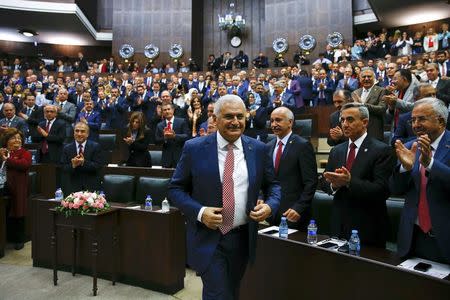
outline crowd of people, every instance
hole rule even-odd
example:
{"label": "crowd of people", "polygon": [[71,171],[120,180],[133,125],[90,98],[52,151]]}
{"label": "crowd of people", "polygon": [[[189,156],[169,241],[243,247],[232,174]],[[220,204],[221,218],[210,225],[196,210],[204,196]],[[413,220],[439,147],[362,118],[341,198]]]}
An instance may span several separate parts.
{"label": "crowd of people", "polygon": [[[448,213],[450,208],[447,199],[450,170],[448,155],[450,139],[448,116],[450,99],[450,67],[447,36],[428,32],[422,45],[424,51],[410,45],[416,55],[403,49],[410,47],[407,34],[398,35],[398,42],[387,45],[382,32],[379,38],[369,34],[364,59],[358,55],[353,63],[342,57],[354,56],[353,50],[344,54],[344,48],[335,49],[340,55],[321,53],[309,73],[296,64],[275,70],[267,68],[269,62],[262,53],[252,63],[258,67],[232,72],[233,65],[237,60],[240,68],[248,68],[249,58],[241,51],[236,59],[226,52],[218,64],[210,57],[213,69],[205,72],[177,72],[169,65],[164,66],[169,72],[155,72],[147,67],[143,74],[136,69],[117,73],[114,60],[89,65],[80,52],[76,72],[67,75],[63,67],[54,74],[44,68],[39,71],[21,68],[17,58],[12,67],[3,67],[0,85],[0,129],[2,137],[1,156],[4,187],[22,204],[12,206],[10,217],[18,224],[24,220],[24,188],[16,189],[20,181],[26,186],[24,177],[31,164],[31,155],[21,147],[26,141],[38,144],[37,162],[61,164],[70,177],[73,190],[99,189],[98,171],[105,162],[98,144],[100,129],[115,129],[127,154],[123,162],[128,166],[153,167],[148,149],[149,144],[162,145],[162,167],[176,169],[171,185],[171,198],[188,218],[188,230],[204,237],[203,242],[188,244],[188,263],[199,272],[204,272],[205,295],[215,294],[214,282],[208,282],[216,273],[228,276],[221,266],[226,253],[218,255],[214,250],[217,244],[227,248],[236,236],[223,242],[218,239],[219,230],[224,236],[229,232],[241,234],[246,231],[254,235],[254,224],[246,222],[247,208],[240,202],[233,217],[234,197],[225,199],[223,203],[206,199],[205,195],[220,194],[213,180],[217,174],[201,161],[211,159],[220,170],[220,180],[233,188],[240,201],[251,195],[253,201],[250,216],[253,221],[267,220],[276,225],[284,215],[292,228],[305,229],[311,215],[311,203],[317,186],[333,196],[332,235],[348,238],[352,229],[359,228],[362,244],[384,247],[386,242],[387,224],[386,199],[393,193],[407,195],[398,239],[399,253],[403,256],[411,254],[437,261],[450,262]],[[328,144],[333,147],[323,176],[319,181],[312,144],[292,132],[295,114],[302,114],[308,106],[334,105],[336,110],[326,122],[330,122]],[[234,265],[239,273],[232,278],[234,294],[241,275],[244,260]],[[369,56],[375,46],[389,51],[381,55]],[[23,234],[14,238],[19,250],[23,245]],[[211,158],[208,149],[216,149],[219,157]],[[260,189],[265,190],[265,201],[257,197]],[[268,121],[274,135],[269,140]],[[266,148],[254,139],[269,143]],[[263,152],[268,152],[271,159],[263,158]],[[391,128],[386,140],[386,124]],[[208,269],[210,260],[217,264]],[[398,52],[391,52],[395,43]]]}

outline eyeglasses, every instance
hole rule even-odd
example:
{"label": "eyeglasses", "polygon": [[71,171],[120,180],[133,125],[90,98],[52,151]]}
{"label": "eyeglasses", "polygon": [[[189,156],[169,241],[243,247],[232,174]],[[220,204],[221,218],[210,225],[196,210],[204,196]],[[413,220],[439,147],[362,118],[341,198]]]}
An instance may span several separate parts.
{"label": "eyeglasses", "polygon": [[422,124],[427,121],[429,121],[433,119],[437,119],[437,117],[435,116],[421,116],[417,117],[412,117],[408,122],[409,124],[413,124],[417,122],[417,123]]}

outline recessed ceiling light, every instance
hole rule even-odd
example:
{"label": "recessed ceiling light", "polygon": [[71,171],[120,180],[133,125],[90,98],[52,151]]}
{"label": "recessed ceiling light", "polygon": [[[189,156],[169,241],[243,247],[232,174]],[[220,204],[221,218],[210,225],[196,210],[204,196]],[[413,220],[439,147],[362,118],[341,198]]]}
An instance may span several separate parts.
{"label": "recessed ceiling light", "polygon": [[38,35],[38,33],[33,30],[25,29],[21,29],[17,31],[22,34],[23,34],[23,35],[28,37],[32,37],[36,35]]}

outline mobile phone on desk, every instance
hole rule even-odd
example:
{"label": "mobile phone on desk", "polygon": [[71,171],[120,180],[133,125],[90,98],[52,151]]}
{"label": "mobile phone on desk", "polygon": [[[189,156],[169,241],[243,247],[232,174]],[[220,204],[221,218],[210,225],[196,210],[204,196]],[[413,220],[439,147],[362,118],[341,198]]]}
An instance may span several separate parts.
{"label": "mobile phone on desk", "polygon": [[325,242],[327,243],[324,243],[317,246],[327,249],[334,249],[338,248],[338,244],[330,242]]}
{"label": "mobile phone on desk", "polygon": [[280,232],[278,230],[274,229],[272,230],[271,230],[264,232],[261,233],[265,234],[270,235]]}
{"label": "mobile phone on desk", "polygon": [[431,268],[431,264],[426,263],[422,262],[420,262],[414,266],[414,270],[420,271],[422,272],[426,272]]}
{"label": "mobile phone on desk", "polygon": [[348,243],[347,243],[343,245],[338,248],[338,251],[344,253],[349,253],[349,247]]}

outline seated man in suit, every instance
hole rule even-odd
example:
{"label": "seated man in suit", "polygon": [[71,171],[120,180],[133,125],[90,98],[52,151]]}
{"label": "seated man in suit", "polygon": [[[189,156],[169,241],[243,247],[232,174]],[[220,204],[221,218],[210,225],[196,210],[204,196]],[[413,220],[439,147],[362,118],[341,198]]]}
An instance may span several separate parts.
{"label": "seated man in suit", "polygon": [[428,83],[432,85],[436,90],[437,95],[436,95],[438,99],[442,100],[447,106],[450,105],[450,81],[447,77],[447,79],[443,79],[439,77],[439,66],[435,63],[429,63],[426,67],[427,76],[428,80]]}
{"label": "seated man in suit", "polygon": [[98,111],[94,111],[94,102],[90,99],[84,102],[84,107],[78,116],[76,123],[80,122],[84,123],[88,125],[89,129],[88,139],[93,141],[98,142],[99,138],[99,132],[101,125],[101,119],[100,114]]}
{"label": "seated man in suit", "polygon": [[16,128],[22,132],[25,136],[28,134],[28,127],[25,121],[25,120],[20,117],[16,116],[16,111],[15,106],[11,103],[5,103],[3,106],[3,113],[5,117],[4,118],[0,120],[0,133],[4,130],[2,129],[11,128]]}
{"label": "seated man in suit", "polygon": [[314,196],[317,184],[317,168],[314,150],[310,142],[303,138],[297,135],[292,133],[292,129],[294,118],[292,111],[284,107],[279,107],[273,111],[270,118],[272,130],[277,137],[268,143],[268,152],[273,161],[275,173],[275,175],[281,186],[281,197],[280,208],[277,214],[270,219],[270,223],[276,225],[280,223],[281,216],[285,216],[289,223],[289,228],[305,229],[309,222],[311,215],[311,203]]}
{"label": "seated man in suit", "polygon": [[330,116],[330,125],[329,134],[327,140],[328,146],[335,146],[348,140],[345,137],[341,127],[340,117],[342,106],[349,102],[353,101],[352,100],[350,92],[346,90],[336,90],[333,95],[333,103],[337,111],[333,112]]}
{"label": "seated man in suit", "polygon": [[74,137],[75,141],[65,146],[62,153],[61,164],[67,177],[65,178],[67,181],[64,187],[65,192],[70,193],[84,190],[95,191],[100,191],[100,181],[99,172],[103,164],[100,145],[94,141],[88,140],[89,132],[89,126],[83,122],[79,122],[75,125],[74,132]]}
{"label": "seated man in suit", "polygon": [[347,103],[341,109],[341,123],[344,134],[349,140],[334,147],[331,151],[321,185],[323,190],[334,195],[332,208],[331,229],[331,235],[337,236],[348,239],[353,229],[358,230],[362,244],[371,245],[384,248],[386,240],[388,221],[386,201],[389,195],[388,180],[395,162],[389,146],[367,135],[367,128],[369,121],[369,112],[367,107],[359,103]]}
{"label": "seated man in suit", "polygon": [[40,144],[37,161],[40,163],[51,163],[58,164],[60,163],[63,146],[63,144],[65,137],[66,129],[64,121],[60,120],[56,118],[57,114],[57,107],[54,105],[48,105],[44,107],[44,116],[45,120],[39,123],[37,127],[37,134],[33,139]]}
{"label": "seated man in suit", "polygon": [[425,98],[415,102],[411,117],[413,129],[417,136],[416,140],[403,144],[399,139],[395,143],[396,153],[400,163],[394,170],[390,183],[393,193],[402,195],[406,194],[405,202],[399,227],[398,240],[398,255],[403,256],[411,255],[439,262],[450,264],[450,204],[448,196],[450,192],[450,132],[445,129],[448,118],[448,110],[442,101],[432,98]]}
{"label": "seated man in suit", "polygon": [[[255,256],[258,222],[265,220],[271,214],[276,214],[280,198],[280,187],[274,177],[271,158],[267,154],[265,145],[242,134],[245,128],[245,105],[237,95],[227,95],[220,98],[216,104],[214,113],[217,120],[217,133],[188,141],[184,147],[182,156],[169,186],[169,197],[177,208],[181,210],[186,218],[187,246],[187,263],[201,276],[203,284],[203,300],[211,300],[238,299],[241,278],[243,277],[248,261],[253,261]],[[257,203],[260,190],[265,194],[265,203]]]}
{"label": "seated man in suit", "polygon": [[165,168],[175,168],[180,158],[184,144],[190,135],[188,124],[185,119],[178,118],[174,117],[174,106],[170,103],[165,103],[162,107],[162,112],[164,120],[157,125],[155,136],[155,140],[156,144],[162,144],[163,148],[162,153],[162,166]]}

